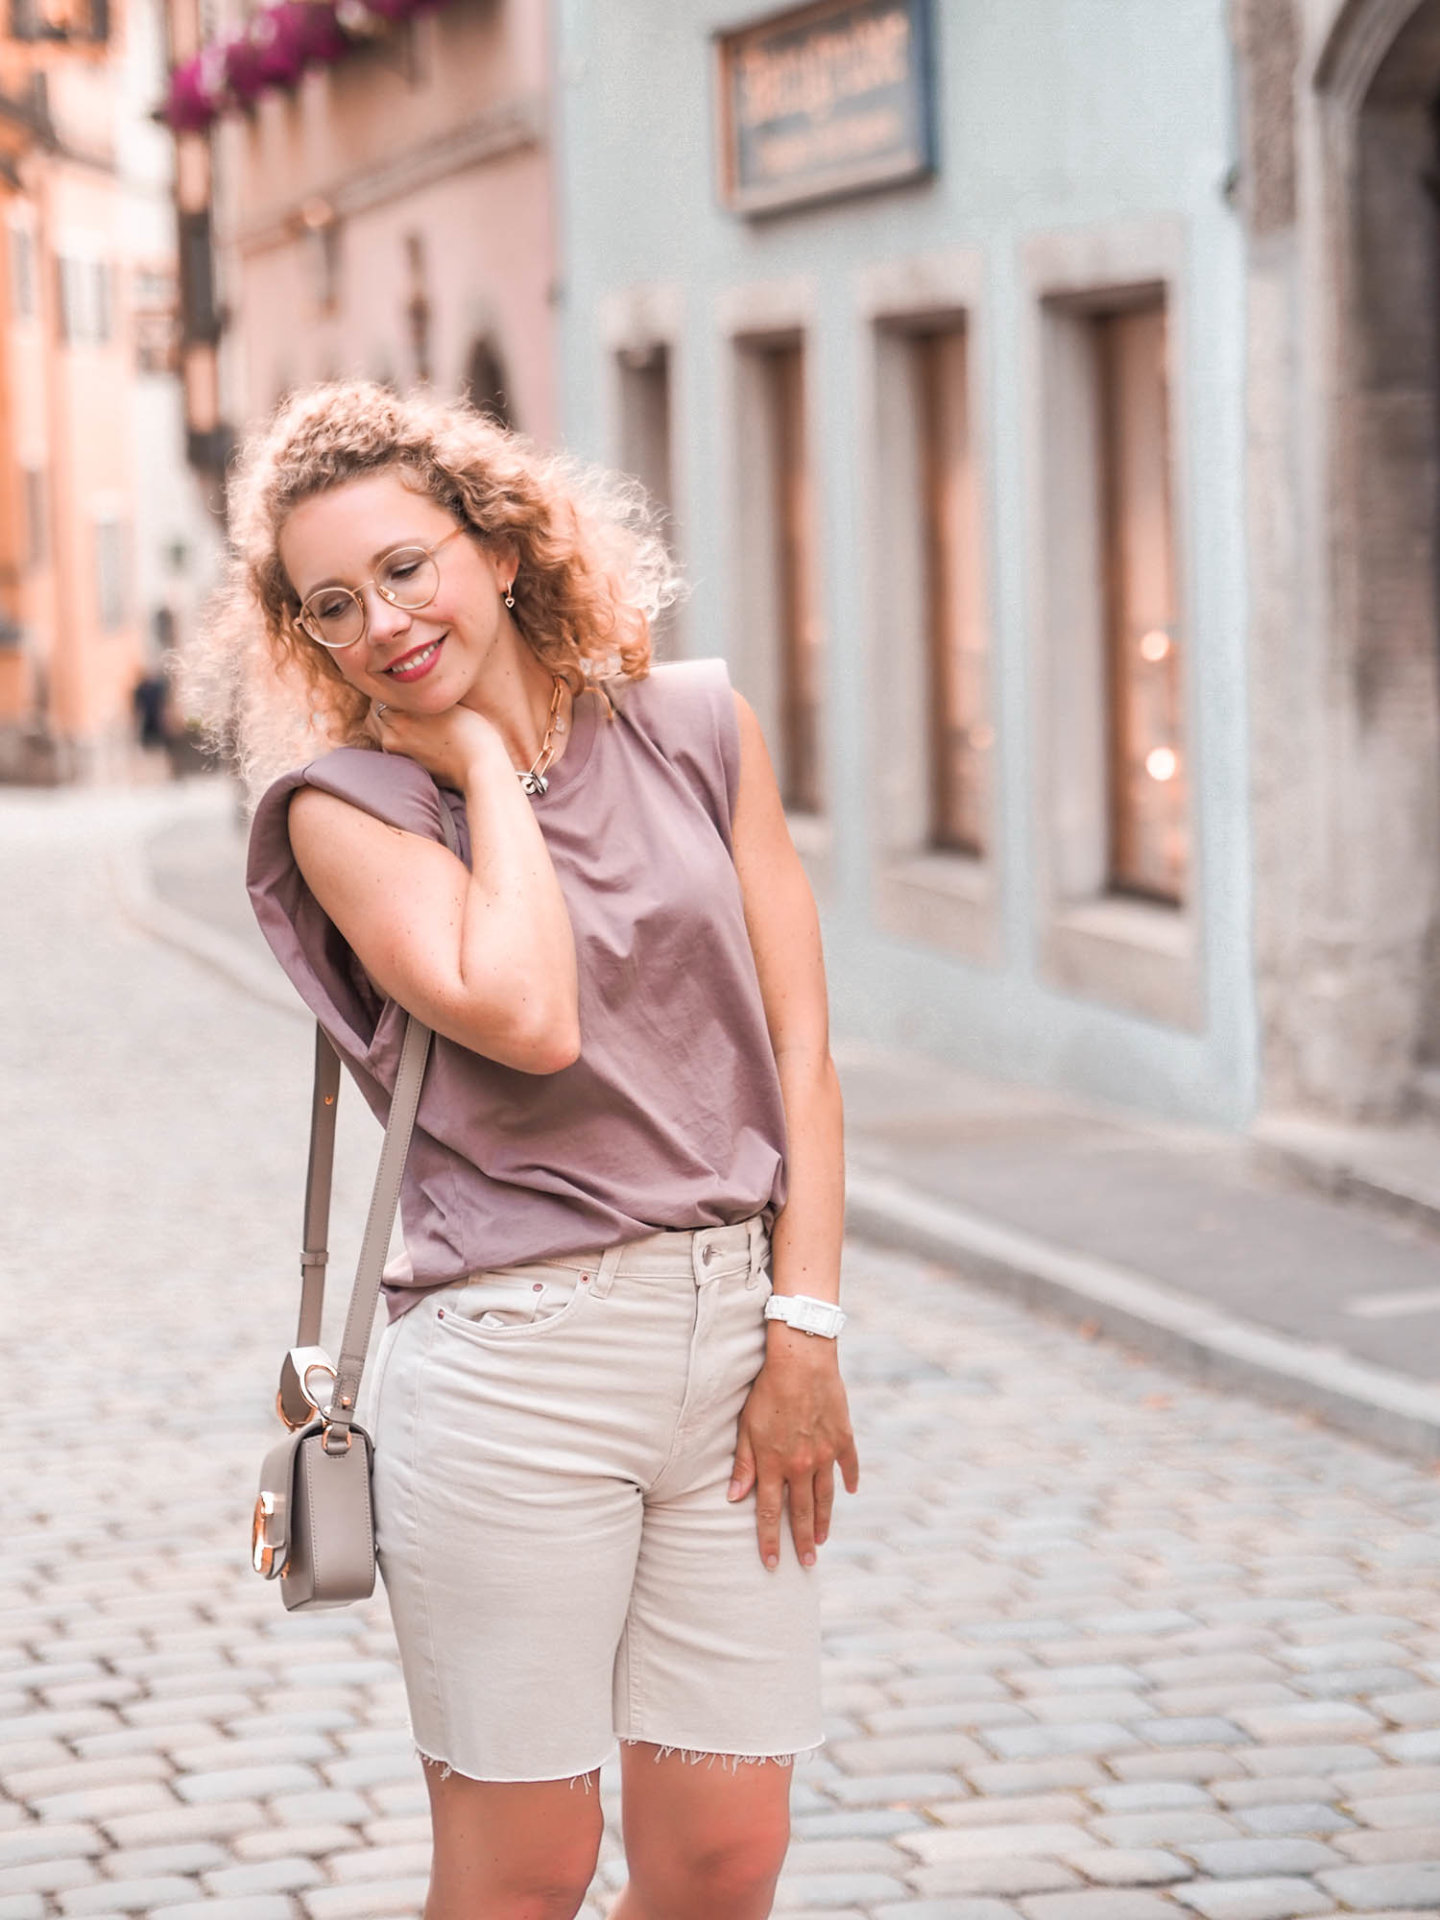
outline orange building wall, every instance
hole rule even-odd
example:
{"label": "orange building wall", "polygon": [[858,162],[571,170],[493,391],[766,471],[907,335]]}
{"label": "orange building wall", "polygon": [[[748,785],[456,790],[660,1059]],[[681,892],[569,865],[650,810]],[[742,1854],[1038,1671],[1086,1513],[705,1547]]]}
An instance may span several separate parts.
{"label": "orange building wall", "polygon": [[[127,582],[125,620],[106,631],[100,619],[96,517],[118,520],[132,552],[134,478],[129,393],[132,363],[125,308],[126,275],[115,239],[122,230],[120,186],[110,170],[114,105],[107,57],[115,55],[124,20],[118,18],[108,51],[5,48],[0,83],[12,97],[24,96],[28,65],[46,64],[52,117],[74,159],[34,144],[17,159],[20,186],[0,200],[5,267],[0,290],[0,496],[6,519],[0,546],[5,607],[25,630],[22,648],[0,652],[0,777],[63,778],[102,770],[130,729],[130,693],[143,656],[132,581]],[[112,268],[112,337],[106,342],[67,344],[61,337],[57,257],[61,255],[109,260]],[[12,227],[19,224],[31,235],[37,307],[29,316],[18,312],[10,275]],[[44,474],[40,551],[28,519],[25,470]]]}
{"label": "orange building wall", "polygon": [[[132,505],[135,483],[128,397],[132,360],[122,294],[124,275],[117,273],[117,308],[114,337],[105,345],[59,345],[54,270],[48,291],[53,346],[46,353],[52,381],[51,454],[57,631],[52,666],[52,722],[62,739],[90,742],[128,726],[130,691],[141,665],[141,637],[135,615]],[[57,250],[86,238],[114,233],[119,207],[107,182],[76,170],[57,175],[50,198],[51,246]],[[126,570],[124,624],[106,631],[100,621],[96,526],[106,516],[118,520],[123,532]]]}

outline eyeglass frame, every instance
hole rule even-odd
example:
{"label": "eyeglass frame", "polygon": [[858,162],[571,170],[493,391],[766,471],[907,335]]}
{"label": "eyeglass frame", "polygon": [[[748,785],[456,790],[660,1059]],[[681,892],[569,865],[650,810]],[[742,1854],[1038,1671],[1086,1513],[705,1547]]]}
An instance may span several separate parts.
{"label": "eyeglass frame", "polygon": [[[337,582],[316,588],[300,604],[294,621],[309,641],[332,653],[337,653],[359,644],[368,636],[369,610],[365,597],[365,589],[370,586],[390,605],[407,612],[419,611],[433,602],[440,589],[439,568],[436,564],[436,586],[423,600],[408,604],[398,599],[382,585],[376,573],[366,576],[356,588]],[[322,639],[307,623],[306,609],[312,600],[324,593],[338,591],[348,593],[360,608],[362,623],[360,631],[353,640],[337,643]],[[458,525],[431,546],[416,542],[401,542],[380,555],[379,567],[400,553],[421,553],[433,562],[439,551],[452,540],[471,529],[464,525]]]}

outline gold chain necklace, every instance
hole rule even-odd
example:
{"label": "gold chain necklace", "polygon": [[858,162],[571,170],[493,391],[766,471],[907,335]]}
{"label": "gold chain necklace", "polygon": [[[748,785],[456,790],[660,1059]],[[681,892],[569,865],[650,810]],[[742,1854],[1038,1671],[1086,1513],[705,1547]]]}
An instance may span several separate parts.
{"label": "gold chain necklace", "polygon": [[565,724],[558,714],[566,683],[559,676],[555,676],[546,729],[539,751],[530,768],[515,770],[524,792],[529,796],[544,795],[548,790],[547,771],[553,762],[557,751],[554,736],[564,732]]}

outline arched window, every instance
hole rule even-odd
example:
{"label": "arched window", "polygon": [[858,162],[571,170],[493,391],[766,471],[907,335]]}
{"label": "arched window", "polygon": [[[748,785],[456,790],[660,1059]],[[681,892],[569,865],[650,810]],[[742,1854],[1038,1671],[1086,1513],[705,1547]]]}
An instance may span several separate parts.
{"label": "arched window", "polygon": [[507,427],[514,425],[507,382],[502,361],[492,339],[483,335],[474,342],[468,358],[462,396],[481,412]]}

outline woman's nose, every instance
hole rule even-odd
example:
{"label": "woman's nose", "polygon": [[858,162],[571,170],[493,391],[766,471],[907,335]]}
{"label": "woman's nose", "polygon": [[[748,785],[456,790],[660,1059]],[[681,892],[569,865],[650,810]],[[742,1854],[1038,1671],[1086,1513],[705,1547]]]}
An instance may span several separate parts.
{"label": "woman's nose", "polygon": [[364,590],[368,634],[372,642],[384,643],[407,631],[411,624],[411,613],[386,599],[373,585],[368,585]]}

